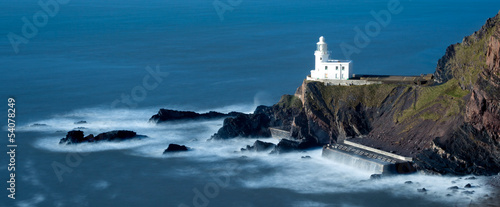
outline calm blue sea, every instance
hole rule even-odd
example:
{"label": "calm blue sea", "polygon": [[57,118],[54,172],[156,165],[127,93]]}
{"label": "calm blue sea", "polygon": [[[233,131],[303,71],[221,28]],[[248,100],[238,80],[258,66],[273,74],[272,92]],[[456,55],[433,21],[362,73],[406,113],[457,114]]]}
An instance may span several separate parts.
{"label": "calm blue sea", "polygon": [[[458,42],[478,29],[500,10],[500,1],[432,0],[411,1],[407,0],[323,0],[313,1],[285,0],[266,1],[262,0],[151,0],[147,1],[133,0],[64,0],[47,8],[55,12],[49,14],[39,4],[56,0],[17,0],[0,2],[0,95],[6,105],[9,97],[16,98],[17,149],[16,160],[16,200],[7,198],[8,160],[5,152],[1,152],[0,173],[1,183],[0,206],[466,206],[491,192],[486,186],[476,189],[473,195],[447,192],[449,186],[468,184],[462,177],[440,177],[417,175],[365,182],[369,174],[321,158],[321,151],[315,150],[281,156],[271,156],[264,153],[243,155],[234,152],[256,140],[252,139],[215,142],[205,142],[221,126],[222,120],[152,126],[146,121],[162,107],[203,112],[210,110],[251,112],[259,104],[270,105],[278,101],[282,94],[292,94],[313,67],[315,44],[320,36],[324,36],[334,59],[353,59],[355,74],[417,75],[434,72],[436,63],[448,45]],[[86,134],[118,129],[130,129],[149,136],[147,140],[96,145],[59,146],[58,141],[68,130],[83,126]],[[161,154],[169,143],[185,144],[195,149],[191,152],[169,156]],[[428,194],[418,193],[416,189],[424,187],[430,190]],[[7,137],[0,137],[0,144],[7,145]],[[314,158],[306,161],[299,159],[306,154]],[[382,14],[384,22],[378,22],[375,14]],[[79,120],[88,121],[87,125],[74,125]],[[484,178],[473,181],[481,187]],[[404,185],[408,179],[418,184]],[[6,109],[0,116],[7,119]],[[47,126],[29,127],[36,123]]]}

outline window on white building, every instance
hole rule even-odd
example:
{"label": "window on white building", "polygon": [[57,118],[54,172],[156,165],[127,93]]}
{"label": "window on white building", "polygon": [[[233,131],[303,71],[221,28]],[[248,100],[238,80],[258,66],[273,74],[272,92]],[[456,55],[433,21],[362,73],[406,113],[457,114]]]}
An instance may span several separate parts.
{"label": "window on white building", "polygon": [[328,66],[325,66],[325,70],[329,69],[328,68]]}
{"label": "window on white building", "polygon": [[344,70],[344,66],[342,66],[342,70]]}
{"label": "window on white building", "polygon": [[336,70],[338,70],[338,66],[336,66]]}
{"label": "window on white building", "polygon": [[338,78],[338,74],[335,74],[335,78],[337,79]]}

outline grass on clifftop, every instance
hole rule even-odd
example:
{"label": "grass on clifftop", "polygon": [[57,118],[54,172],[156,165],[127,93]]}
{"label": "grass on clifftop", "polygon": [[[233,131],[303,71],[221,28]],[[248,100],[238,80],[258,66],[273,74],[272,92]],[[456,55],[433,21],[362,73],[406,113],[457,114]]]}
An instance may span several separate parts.
{"label": "grass on clifftop", "polygon": [[322,84],[317,84],[320,91],[325,101],[331,109],[332,111],[337,112],[339,105],[339,101],[343,101],[347,103],[348,106],[353,108],[361,103],[367,107],[380,107],[382,103],[388,95],[392,92],[394,88],[398,87],[397,85],[389,84],[378,84],[366,85],[344,86],[325,86]]}
{"label": "grass on clifftop", "polygon": [[[416,120],[414,118],[418,118],[422,120],[431,120],[436,121],[442,118],[458,115],[465,104],[463,97],[470,93],[468,90],[462,90],[458,84],[458,80],[452,79],[444,84],[435,86],[422,87],[417,93],[417,101],[410,107],[400,113],[394,114],[394,122],[404,122],[408,120]],[[438,110],[426,110],[438,104]]]}
{"label": "grass on clifftop", "polygon": [[301,100],[297,97],[293,95],[283,95],[278,103],[279,107],[284,108],[302,108],[302,104]]}

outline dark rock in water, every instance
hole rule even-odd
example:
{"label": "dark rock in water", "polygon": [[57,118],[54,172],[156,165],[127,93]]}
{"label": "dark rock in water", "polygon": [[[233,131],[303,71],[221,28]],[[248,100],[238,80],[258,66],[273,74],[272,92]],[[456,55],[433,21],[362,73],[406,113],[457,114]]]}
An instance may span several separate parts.
{"label": "dark rock in water", "polygon": [[160,109],[158,113],[157,114],[152,116],[149,120],[151,122],[158,123],[170,121],[181,120],[207,119],[223,118],[225,117],[236,116],[243,113],[235,112],[231,112],[227,114],[211,111],[207,113],[198,113],[191,111],[179,111],[167,109]]}
{"label": "dark rock in water", "polygon": [[305,159],[311,159],[311,157],[309,156],[303,156],[300,158]]}
{"label": "dark rock in water", "polygon": [[184,145],[173,144],[169,144],[168,148],[164,150],[163,154],[169,153],[172,152],[186,151],[190,150]]}
{"label": "dark rock in water", "polygon": [[112,141],[122,141],[131,139],[136,138],[142,138],[147,136],[141,135],[137,135],[136,132],[125,130],[118,130],[102,133],[95,136],[91,134],[85,137],[83,131],[77,130],[72,130],[67,133],[66,137],[61,139],[59,143],[60,144],[76,144],[85,142],[89,142]]}
{"label": "dark rock in water", "polygon": [[85,127],[77,127],[72,130],[79,130],[88,129]]}
{"label": "dark rock in water", "polygon": [[87,121],[85,121],[81,120],[83,121],[74,122],[74,124],[87,124]]}
{"label": "dark rock in water", "polygon": [[279,143],[276,146],[271,153],[272,154],[289,153],[287,152],[299,151],[310,148],[319,146],[318,144],[314,142],[304,141],[297,141],[286,139],[281,139]]}
{"label": "dark rock in water", "polygon": [[285,153],[298,150],[300,142],[286,139],[282,139],[271,153]]}
{"label": "dark rock in water", "polygon": [[247,144],[246,148],[242,148],[241,152],[242,151],[254,151],[258,152],[271,150],[272,148],[276,146],[275,144],[261,141],[260,140],[256,140],[252,146],[248,145]]}
{"label": "dark rock in water", "polygon": [[269,128],[270,119],[266,115],[262,114],[240,114],[235,117],[231,118],[225,118],[222,128],[219,129],[217,133],[212,136],[211,139],[226,139],[238,137],[250,138],[261,137],[270,137],[271,135]]}
{"label": "dark rock in water", "polygon": [[77,130],[72,130],[74,131],[69,131],[66,136],[66,137],[61,139],[59,143],[60,144],[70,144],[83,142],[85,139],[83,131]]}
{"label": "dark rock in water", "polygon": [[470,177],[464,179],[466,180],[476,180],[476,177],[472,176]]}
{"label": "dark rock in water", "polygon": [[472,185],[469,183],[465,185],[464,188],[472,188]]}
{"label": "dark rock in water", "polygon": [[427,192],[428,190],[424,188],[420,189],[417,189],[418,192]]}
{"label": "dark rock in water", "polygon": [[453,196],[450,194],[446,194],[447,197]]}
{"label": "dark rock in water", "polygon": [[453,186],[446,189],[453,190],[457,190],[460,188],[457,186]]}
{"label": "dark rock in water", "polygon": [[370,179],[374,180],[381,179],[382,178],[382,174],[372,174],[370,177]]}
{"label": "dark rock in water", "polygon": [[49,125],[46,124],[35,123],[31,125],[28,126],[33,127],[44,127]]}
{"label": "dark rock in water", "polygon": [[413,184],[413,182],[411,181],[407,181],[403,184]]}

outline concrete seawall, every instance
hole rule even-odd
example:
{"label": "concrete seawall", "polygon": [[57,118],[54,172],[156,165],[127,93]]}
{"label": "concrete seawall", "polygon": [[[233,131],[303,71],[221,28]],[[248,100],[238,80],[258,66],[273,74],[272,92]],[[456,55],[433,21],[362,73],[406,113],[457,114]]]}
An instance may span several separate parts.
{"label": "concrete seawall", "polygon": [[353,146],[343,143],[345,144],[333,144],[324,146],[322,153],[322,156],[330,159],[336,162],[350,166],[376,174],[403,174],[415,172],[415,170],[412,165],[411,161],[407,160],[412,158],[406,158],[401,156],[375,149],[364,146]]}
{"label": "concrete seawall", "polygon": [[291,137],[291,133],[288,131],[276,128],[270,127],[269,130],[270,128],[271,135],[273,138],[280,139],[289,139]]}

